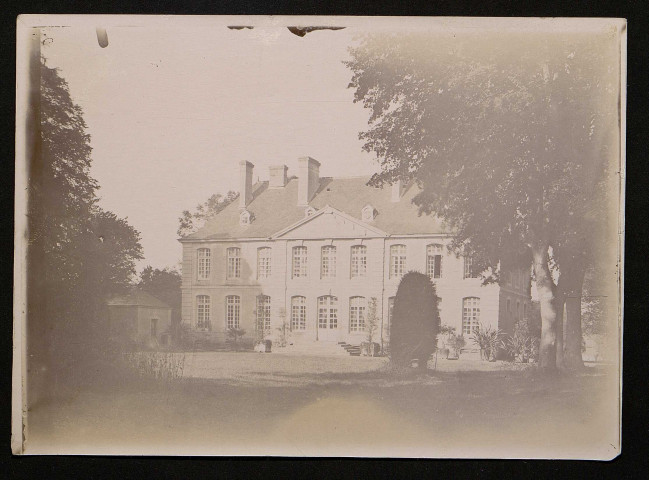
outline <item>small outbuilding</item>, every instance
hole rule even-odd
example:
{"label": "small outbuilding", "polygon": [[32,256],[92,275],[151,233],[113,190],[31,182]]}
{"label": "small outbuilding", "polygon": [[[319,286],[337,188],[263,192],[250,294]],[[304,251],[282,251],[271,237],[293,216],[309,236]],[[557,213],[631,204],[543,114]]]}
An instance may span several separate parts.
{"label": "small outbuilding", "polygon": [[154,348],[161,346],[168,346],[171,342],[171,316],[172,308],[168,305],[152,295],[139,289],[135,289],[126,294],[113,296],[107,301],[108,323],[110,337],[118,341],[130,343],[134,342],[140,345]]}

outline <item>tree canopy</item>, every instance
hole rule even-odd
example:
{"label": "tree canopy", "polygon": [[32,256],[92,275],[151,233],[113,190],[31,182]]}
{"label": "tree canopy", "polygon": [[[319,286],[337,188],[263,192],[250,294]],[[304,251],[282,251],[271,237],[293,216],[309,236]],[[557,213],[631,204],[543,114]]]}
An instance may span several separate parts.
{"label": "tree canopy", "polygon": [[198,205],[193,213],[188,210],[184,210],[179,218],[179,227],[177,231],[178,236],[183,237],[196,231],[204,225],[205,221],[217,214],[233,201],[238,198],[239,194],[233,191],[228,191],[226,195],[218,194],[214,194],[205,202]]}
{"label": "tree canopy", "polygon": [[414,200],[423,213],[439,215],[455,238],[451,247],[458,253],[472,254],[475,266],[487,272],[488,280],[497,280],[500,270],[511,265],[533,265],[546,325],[541,347],[541,364],[554,367],[556,307],[553,303],[556,288],[550,268],[568,263],[574,257],[591,255],[593,240],[603,239],[607,213],[605,191],[610,178],[608,174],[617,124],[618,73],[614,59],[617,45],[606,32],[586,35],[564,35],[500,34],[496,37],[415,34],[407,35],[370,35],[361,39],[359,45],[350,49],[351,60],[346,63],[351,70],[355,101],[370,109],[369,128],[360,134],[365,150],[375,154],[383,169],[370,180],[373,185],[415,179],[423,188]]}
{"label": "tree canopy", "polygon": [[39,108],[37,125],[40,131],[30,165],[28,273],[27,323],[29,360],[37,365],[31,372],[69,372],[80,365],[79,357],[95,354],[103,339],[105,324],[101,315],[103,303],[108,295],[125,291],[129,286],[135,271],[135,261],[143,257],[139,233],[123,219],[97,206],[98,183],[90,174],[92,148],[81,108],[72,101],[66,81],[41,58]]}

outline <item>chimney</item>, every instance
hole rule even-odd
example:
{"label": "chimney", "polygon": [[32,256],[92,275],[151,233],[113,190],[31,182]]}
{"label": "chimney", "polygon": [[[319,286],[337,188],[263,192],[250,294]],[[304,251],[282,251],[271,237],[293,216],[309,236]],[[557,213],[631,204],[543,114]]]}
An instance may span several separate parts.
{"label": "chimney", "polygon": [[392,184],[391,199],[392,202],[399,202],[401,197],[403,193],[403,182],[399,179]]}
{"label": "chimney", "polygon": [[276,166],[269,166],[269,188],[283,188],[287,183],[287,173],[288,167],[285,165],[280,165]]}
{"label": "chimney", "polygon": [[247,161],[240,161],[240,185],[239,198],[240,208],[244,208],[248,206],[252,199],[252,181],[254,165]]}
{"label": "chimney", "polygon": [[320,163],[316,160],[310,157],[300,157],[298,160],[298,206],[307,206],[315,194],[319,185],[319,169]]}

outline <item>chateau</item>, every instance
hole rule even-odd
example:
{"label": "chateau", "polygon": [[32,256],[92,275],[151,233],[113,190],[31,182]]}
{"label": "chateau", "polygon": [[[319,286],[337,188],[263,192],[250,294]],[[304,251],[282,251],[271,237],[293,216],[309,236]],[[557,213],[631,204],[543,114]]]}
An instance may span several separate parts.
{"label": "chateau", "polygon": [[289,177],[286,165],[269,167],[269,181],[252,183],[254,165],[246,161],[240,162],[240,196],[196,232],[180,239],[183,247],[182,270],[182,321],[196,337],[224,343],[228,329],[239,328],[247,331],[242,340],[252,341],[258,328],[275,337],[284,322],[293,342],[343,342],[358,344],[366,339],[364,321],[371,298],[376,298],[378,322],[376,341],[382,344],[388,343],[393,301],[400,279],[409,270],[427,273],[436,285],[442,323],[455,327],[458,333],[471,334],[481,323],[511,332],[515,321],[526,315],[531,303],[529,272],[509,271],[501,283],[484,286],[468,257],[458,257],[446,249],[451,239],[436,216],[420,215],[412,200],[419,190],[416,185],[404,185],[398,182],[384,189],[367,186],[369,177],[332,178],[319,176],[320,163],[309,156],[298,159],[297,177]]}

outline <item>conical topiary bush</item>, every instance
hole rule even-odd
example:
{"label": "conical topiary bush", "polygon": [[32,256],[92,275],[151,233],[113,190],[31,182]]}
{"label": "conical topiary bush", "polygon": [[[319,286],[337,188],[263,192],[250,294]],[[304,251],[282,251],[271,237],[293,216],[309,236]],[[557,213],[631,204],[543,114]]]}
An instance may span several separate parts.
{"label": "conical topiary bush", "polygon": [[390,327],[390,359],[392,364],[397,367],[406,367],[410,365],[413,359],[417,359],[420,368],[425,369],[430,355],[435,351],[436,339],[440,326],[438,307],[438,298],[435,291],[435,287],[428,276],[421,273],[412,271],[405,274],[400,282],[394,302],[392,323]]}

